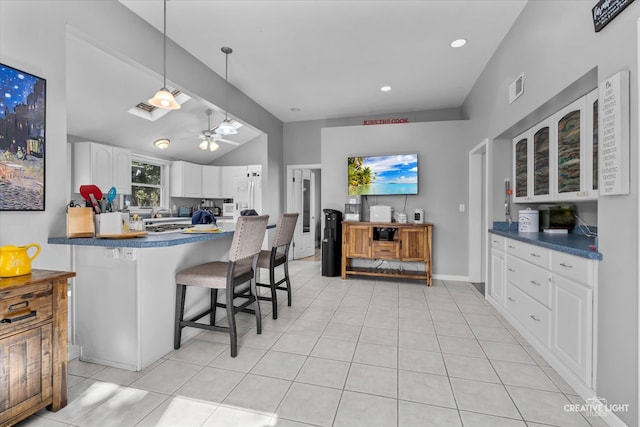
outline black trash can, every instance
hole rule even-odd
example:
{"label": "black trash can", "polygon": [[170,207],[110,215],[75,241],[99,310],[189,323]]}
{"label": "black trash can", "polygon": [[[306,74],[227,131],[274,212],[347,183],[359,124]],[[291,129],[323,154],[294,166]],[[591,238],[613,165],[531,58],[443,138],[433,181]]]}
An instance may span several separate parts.
{"label": "black trash can", "polygon": [[342,212],[332,209],[324,209],[325,221],[324,237],[322,241],[322,275],[327,277],[338,276],[341,274],[341,255],[342,233],[341,228],[342,216]]}

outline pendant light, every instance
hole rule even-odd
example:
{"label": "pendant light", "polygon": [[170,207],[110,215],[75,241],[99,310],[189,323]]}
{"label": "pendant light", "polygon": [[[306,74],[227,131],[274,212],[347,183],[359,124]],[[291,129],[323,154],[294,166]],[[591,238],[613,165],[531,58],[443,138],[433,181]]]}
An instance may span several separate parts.
{"label": "pendant light", "polygon": [[166,14],[167,0],[164,0],[164,20],[163,43],[163,87],[155,94],[153,98],[149,99],[148,103],[153,106],[159,108],[173,110],[181,108],[181,105],[175,99],[172,93],[167,89],[166,84]]}
{"label": "pendant light", "polygon": [[201,138],[203,139],[199,146],[200,150],[207,150],[207,147],[211,152],[216,151],[219,147],[215,140],[216,135],[210,133],[211,125],[210,121],[212,112],[214,112],[210,109],[206,109],[205,113],[208,117],[208,126],[206,130],[202,132]]}
{"label": "pendant light", "polygon": [[237,134],[237,130],[228,118],[228,110],[227,112],[228,104],[228,55],[234,51],[228,47],[222,47],[221,50],[225,55],[225,105],[225,120],[216,128],[215,133],[223,135],[230,135]]}

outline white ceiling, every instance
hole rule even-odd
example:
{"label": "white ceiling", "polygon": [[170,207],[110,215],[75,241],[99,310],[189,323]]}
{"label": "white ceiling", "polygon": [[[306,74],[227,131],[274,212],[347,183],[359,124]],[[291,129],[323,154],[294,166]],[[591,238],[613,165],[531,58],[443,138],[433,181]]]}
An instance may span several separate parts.
{"label": "white ceiling", "polygon": [[[227,45],[235,50],[229,57],[229,82],[284,122],[460,107],[483,69],[525,5],[526,0],[372,0],[253,0],[168,0],[167,5],[167,36],[224,77],[225,58],[220,48]],[[148,93],[149,98],[159,87],[156,79],[80,40],[70,37],[67,58],[68,67],[69,133],[121,145],[133,146],[135,151],[206,163],[233,147],[222,143],[219,152],[205,155],[197,147],[197,133],[206,127],[205,104],[192,100],[154,123],[125,114],[126,110],[141,100],[132,98],[130,88],[136,87],[135,94]],[[163,22],[163,3],[159,0],[119,0],[127,7],[161,31]],[[91,101],[94,91],[108,87],[110,99],[97,115]],[[170,150],[160,153],[149,144],[160,136],[172,139]],[[236,141],[243,142],[259,135],[255,130],[244,127],[244,134]],[[453,50],[448,43],[457,38],[469,39],[465,47]],[[183,143],[187,131],[196,132],[193,142]],[[385,93],[379,91],[382,85],[391,85],[392,91]],[[220,115],[211,118],[214,125],[223,119]]]}

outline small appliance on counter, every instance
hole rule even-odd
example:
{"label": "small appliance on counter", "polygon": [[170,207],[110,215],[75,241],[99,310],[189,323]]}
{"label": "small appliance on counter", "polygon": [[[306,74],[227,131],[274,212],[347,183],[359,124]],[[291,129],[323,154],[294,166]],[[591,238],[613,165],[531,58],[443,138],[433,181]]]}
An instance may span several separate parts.
{"label": "small appliance on counter", "polygon": [[549,206],[540,206],[540,223],[543,232],[554,233],[567,233],[575,227],[575,205],[549,205]]}
{"label": "small appliance on counter", "polygon": [[392,222],[392,210],[391,206],[383,205],[375,205],[370,207],[370,222]]}
{"label": "small appliance on counter", "polygon": [[232,217],[234,214],[234,203],[232,202],[225,202],[224,204],[223,202],[222,212],[222,216],[228,217],[226,216]]}
{"label": "small appliance on counter", "polygon": [[193,208],[189,206],[183,206],[179,208],[178,213],[178,217],[187,217],[191,218],[193,215]]}
{"label": "small appliance on counter", "polygon": [[518,223],[518,231],[520,232],[539,233],[539,211],[528,208],[525,210],[519,210]]}
{"label": "small appliance on counter", "polygon": [[345,205],[345,212],[344,219],[347,221],[361,221],[361,196],[357,195],[351,195],[347,197],[347,202]]}
{"label": "small appliance on counter", "polygon": [[407,214],[403,212],[397,214],[397,222],[400,223],[407,223]]}
{"label": "small appliance on counter", "polygon": [[419,209],[414,209],[414,223],[419,224],[423,224],[425,221],[424,214],[424,209],[421,209],[417,208]]}

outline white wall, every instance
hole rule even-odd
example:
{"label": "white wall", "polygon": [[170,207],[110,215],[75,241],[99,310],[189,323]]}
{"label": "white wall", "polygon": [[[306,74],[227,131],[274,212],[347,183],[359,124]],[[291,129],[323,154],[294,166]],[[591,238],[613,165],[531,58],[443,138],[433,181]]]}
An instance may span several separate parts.
{"label": "white wall", "polygon": [[[344,212],[347,195],[347,157],[354,156],[418,153],[419,169],[418,195],[408,196],[405,212],[413,212],[413,208],[424,208],[426,221],[434,224],[433,239],[433,271],[434,275],[467,278],[467,248],[467,212],[460,213],[458,209],[461,203],[467,204],[468,196],[468,151],[471,144],[468,124],[463,121],[449,121],[367,126],[334,127],[322,129],[321,162],[323,166],[322,181],[322,208],[331,208]],[[406,196],[369,196],[369,205],[378,204],[390,205],[398,212],[402,212]]]}
{"label": "white wall", "polygon": [[[162,48],[163,35],[117,1],[1,0],[0,5],[0,61],[47,79],[46,152],[46,212],[0,212],[0,244],[23,244],[35,242],[43,246],[42,254],[33,262],[33,268],[70,269],[70,248],[46,244],[47,237],[65,235],[65,206],[71,193],[68,178],[71,164],[67,161],[65,39],[68,31],[73,31],[75,36],[82,36],[97,46],[157,75],[162,77],[162,56],[157,54]],[[282,172],[283,140],[282,122],[229,84],[230,113],[269,135],[264,161],[270,170],[264,185],[270,196],[265,201],[271,214],[276,215],[282,210],[284,181]],[[166,78],[181,89],[216,105],[223,105],[226,84],[224,80],[183,49],[168,40],[167,53],[181,67],[169,67]]]}
{"label": "white wall", "polygon": [[[638,119],[637,21],[640,14],[640,3],[636,2],[628,6],[618,17],[599,33],[594,32],[590,10],[596,2],[580,1],[530,1],[481,75],[463,106],[465,116],[469,118],[476,139],[505,137],[504,132],[535,112],[539,107],[552,101],[568,87],[597,67],[596,81],[601,81],[622,69],[629,69],[631,77],[630,163],[631,191],[630,195],[598,198],[597,214],[600,250],[604,258],[599,267],[598,330],[598,356],[597,394],[611,403],[631,405],[630,411],[615,414],[629,425],[638,425],[638,143]],[[508,86],[522,71],[525,75],[524,94],[512,104],[508,103]],[[508,163],[500,168],[501,174],[493,184],[502,186],[505,167],[511,167]],[[494,147],[497,153],[504,146],[502,141]]]}

